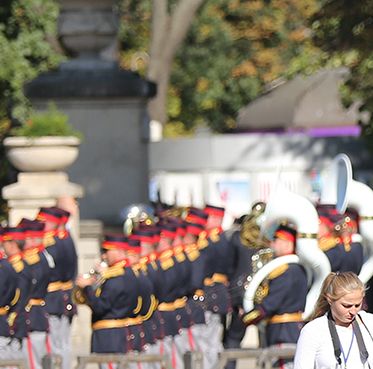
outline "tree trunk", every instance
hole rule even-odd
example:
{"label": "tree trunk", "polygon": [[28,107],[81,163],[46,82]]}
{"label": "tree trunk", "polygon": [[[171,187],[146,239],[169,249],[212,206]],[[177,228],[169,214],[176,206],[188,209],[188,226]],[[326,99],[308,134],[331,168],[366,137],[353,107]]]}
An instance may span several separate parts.
{"label": "tree trunk", "polygon": [[150,61],[148,69],[147,77],[151,80],[157,83],[157,95],[149,102],[148,107],[149,114],[151,119],[159,122],[163,125],[167,120],[167,95],[169,82],[173,61],[178,48],[185,38],[197,11],[205,0],[180,0],[170,15],[167,10],[167,0],[153,0],[153,7],[152,30],[150,53]]}

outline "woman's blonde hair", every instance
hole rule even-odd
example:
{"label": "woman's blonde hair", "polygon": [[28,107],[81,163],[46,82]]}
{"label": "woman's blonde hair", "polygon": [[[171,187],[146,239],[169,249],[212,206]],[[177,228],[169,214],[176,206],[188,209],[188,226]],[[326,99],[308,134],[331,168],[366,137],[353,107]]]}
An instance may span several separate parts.
{"label": "woman's blonde hair", "polygon": [[357,291],[361,291],[365,296],[365,287],[362,281],[358,277],[355,273],[351,272],[331,272],[325,279],[322,286],[320,294],[315,306],[315,309],[310,319],[312,320],[325,314],[330,308],[328,300],[335,301],[339,299],[345,295],[349,293]]}

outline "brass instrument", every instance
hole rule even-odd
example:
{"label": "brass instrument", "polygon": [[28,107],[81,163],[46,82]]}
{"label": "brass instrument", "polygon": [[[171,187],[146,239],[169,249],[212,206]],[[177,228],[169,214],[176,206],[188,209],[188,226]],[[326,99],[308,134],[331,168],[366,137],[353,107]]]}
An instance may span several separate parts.
{"label": "brass instrument", "polygon": [[[247,289],[248,285],[252,280],[254,275],[266,264],[273,259],[274,255],[273,250],[267,247],[259,250],[251,257],[251,263],[252,273],[247,277],[244,288]],[[256,303],[260,304],[264,298],[268,293],[269,286],[268,285],[268,279],[264,279],[258,288],[255,293],[255,297],[254,298]]]}
{"label": "brass instrument", "polygon": [[[89,279],[93,277],[95,278],[95,282],[92,286],[94,290],[97,290],[101,284],[102,283],[101,272],[95,268],[92,267],[89,271],[89,272],[83,274],[82,277],[86,279]],[[76,285],[75,285],[72,291],[72,299],[75,304],[86,304],[87,300],[86,296],[83,289]],[[105,269],[108,267],[106,262],[105,261],[101,261],[99,265],[100,270],[101,269]]]}
{"label": "brass instrument", "polygon": [[184,219],[187,217],[188,213],[190,207],[174,206],[169,209],[165,210],[164,215],[168,217],[172,217]]}
{"label": "brass instrument", "polygon": [[244,219],[241,225],[240,235],[240,239],[242,244],[248,247],[259,249],[267,247],[266,241],[262,239],[260,231],[260,227],[261,219],[264,213],[266,206],[264,202],[257,202],[252,206],[252,210]]}
{"label": "brass instrument", "polygon": [[121,216],[124,220],[123,225],[123,231],[125,235],[130,235],[136,226],[137,227],[140,223],[142,223],[147,225],[151,225],[155,223],[154,209],[149,205],[138,203],[140,204],[132,204],[128,206],[121,211]]}

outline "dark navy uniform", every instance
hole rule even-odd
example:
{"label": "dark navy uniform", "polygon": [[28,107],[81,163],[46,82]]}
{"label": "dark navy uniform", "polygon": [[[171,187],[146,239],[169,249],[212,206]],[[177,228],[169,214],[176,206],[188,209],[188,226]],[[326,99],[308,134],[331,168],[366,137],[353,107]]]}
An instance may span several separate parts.
{"label": "dark navy uniform", "polygon": [[9,262],[0,255],[0,317],[0,337],[10,337],[10,330],[8,322],[8,315],[10,310],[15,304],[19,298],[18,281],[18,277],[16,272],[13,268]]}
{"label": "dark navy uniform", "polygon": [[230,243],[226,233],[218,229],[216,229],[209,232],[208,241],[208,245],[205,250],[206,256],[204,288],[207,305],[207,310],[211,311],[215,314],[223,316],[231,311],[231,306],[230,295],[228,289],[230,276],[234,274],[234,250]]}
{"label": "dark navy uniform", "polygon": [[364,258],[360,235],[353,235],[350,239],[332,236],[328,237],[324,237],[319,240],[319,247],[326,255],[330,263],[332,272],[344,272],[351,271],[358,275],[362,267]]}
{"label": "dark navy uniform", "polygon": [[48,314],[51,316],[61,317],[64,313],[63,293],[61,288],[62,284],[61,280],[64,273],[63,266],[63,257],[64,259],[62,240],[57,236],[56,232],[51,231],[46,233],[44,242],[45,250],[45,254],[48,260],[51,267],[50,270],[50,282],[47,289],[46,303]]}
{"label": "dark navy uniform", "polygon": [[63,313],[69,318],[70,322],[77,311],[76,306],[72,300],[73,280],[74,282],[77,276],[78,264],[78,258],[74,242],[71,235],[68,231],[60,231],[58,235],[60,239],[64,257],[61,261],[62,263],[62,271],[61,280],[62,284],[61,288],[63,297],[64,311]]}
{"label": "dark navy uniform", "polygon": [[69,369],[71,365],[70,358],[71,347],[70,342],[70,332],[71,312],[66,308],[70,305],[69,301],[64,301],[65,290],[72,289],[72,283],[69,279],[67,284],[64,282],[66,273],[70,271],[70,255],[64,246],[64,241],[60,235],[61,229],[67,220],[68,213],[57,207],[50,207],[48,208],[42,207],[37,216],[37,220],[44,222],[46,226],[46,231],[44,243],[45,249],[44,253],[47,258],[51,269],[50,281],[46,298],[46,304],[49,317],[49,321],[51,344],[52,353],[62,356],[62,369]]}
{"label": "dark navy uniform", "polygon": [[31,366],[35,369],[42,368],[42,360],[44,356],[51,353],[50,343],[48,334],[49,332],[49,323],[45,299],[49,282],[50,268],[47,260],[43,252],[38,247],[24,250],[24,261],[30,267],[31,282],[29,299],[25,308],[26,314],[27,339],[26,343],[30,362],[33,361]]}
{"label": "dark navy uniform", "polygon": [[203,282],[205,277],[204,264],[204,259],[202,258],[197,244],[193,244],[185,246],[185,252],[190,264],[189,289],[187,293],[188,299],[188,306],[192,312],[191,319],[192,319],[191,324],[205,324],[205,318],[204,314],[205,308],[205,300],[203,288]]}
{"label": "dark navy uniform", "polygon": [[146,268],[139,263],[131,268],[137,279],[139,287],[138,295],[141,300],[139,300],[138,308],[133,312],[139,317],[141,317],[141,322],[137,325],[129,327],[130,335],[133,339],[128,342],[129,350],[142,351],[147,344],[155,344],[155,339],[156,327],[154,327],[153,314],[157,306],[157,301],[154,294],[153,284],[147,275]]}
{"label": "dark navy uniform", "polygon": [[192,323],[192,315],[191,311],[187,305],[187,296],[190,290],[190,286],[191,264],[184,251],[184,247],[180,245],[173,248],[173,256],[175,263],[175,267],[177,271],[177,280],[178,284],[176,300],[178,300],[175,305],[176,318],[179,323],[179,329],[184,328],[189,328]]}
{"label": "dark navy uniform", "polygon": [[[247,278],[252,272],[252,266],[251,259],[257,250],[246,246],[241,243],[240,236],[240,231],[236,230],[231,234],[230,241],[231,246],[234,250],[235,257],[234,259],[235,271],[230,280],[229,290],[232,304],[232,313],[230,317],[230,322],[226,325],[223,338],[223,344],[225,349],[236,349],[240,348],[241,342],[245,335],[247,326],[242,322],[240,310],[241,310],[245,291],[244,286]],[[232,361],[228,363],[227,367],[231,368],[235,368],[235,362]]]}
{"label": "dark navy uniform", "polygon": [[161,281],[161,290],[157,292],[159,301],[158,310],[160,312],[160,316],[164,323],[164,332],[165,336],[174,336],[179,333],[180,325],[176,318],[174,301],[178,298],[180,294],[178,290],[178,271],[175,267],[175,261],[173,255],[173,250],[165,250],[158,257],[158,262],[159,277]]}
{"label": "dark navy uniform", "polygon": [[359,274],[361,270],[364,260],[364,256],[361,235],[357,233],[357,214],[350,209],[346,211],[347,216],[338,214],[334,206],[325,205],[319,207],[320,234],[319,243],[319,247],[326,255],[330,263],[332,272],[345,272],[350,271]]}
{"label": "dark navy uniform", "polygon": [[146,274],[152,285],[153,290],[153,294],[156,301],[155,312],[154,310],[151,318],[150,318],[152,325],[153,331],[153,335],[155,339],[162,339],[166,336],[165,325],[164,319],[162,318],[161,314],[157,309],[158,304],[160,297],[162,293],[162,284],[161,273],[159,270],[159,264],[157,261],[157,254],[154,252],[149,255],[145,257],[141,258],[140,262],[146,270]]}
{"label": "dark navy uniform", "polygon": [[24,261],[29,265],[31,277],[31,288],[28,302],[26,306],[27,320],[27,326],[28,332],[36,331],[43,332],[47,332],[49,329],[48,318],[46,308],[45,299],[49,282],[50,270],[48,262],[43,252],[36,248],[24,251]]}
{"label": "dark navy uniform", "polygon": [[138,307],[140,289],[137,278],[131,268],[124,268],[126,262],[124,261],[115,264],[102,272],[101,277],[100,285],[95,289],[90,286],[84,288],[84,292],[88,304],[92,310],[92,330],[93,328],[91,351],[97,353],[125,353],[129,351],[128,342],[128,331],[127,327],[141,323],[142,319],[138,319],[135,312]]}
{"label": "dark navy uniform", "polygon": [[22,260],[21,255],[14,255],[8,259],[16,272],[18,276],[18,287],[20,296],[17,302],[14,307],[10,312],[10,319],[8,320],[10,325],[10,331],[11,335],[19,339],[27,338],[27,333],[28,331],[26,322],[27,316],[26,311],[26,307],[30,299],[31,286],[32,280],[32,276],[30,267]]}
{"label": "dark navy uniform", "polygon": [[297,264],[286,264],[273,271],[269,276],[269,290],[267,295],[260,304],[256,305],[253,310],[244,315],[243,320],[245,324],[255,324],[267,317],[268,320],[266,330],[266,342],[268,346],[284,343],[296,343],[298,339],[300,331],[303,325],[302,320],[302,313],[305,307],[307,292],[307,277],[305,271],[301,265]]}

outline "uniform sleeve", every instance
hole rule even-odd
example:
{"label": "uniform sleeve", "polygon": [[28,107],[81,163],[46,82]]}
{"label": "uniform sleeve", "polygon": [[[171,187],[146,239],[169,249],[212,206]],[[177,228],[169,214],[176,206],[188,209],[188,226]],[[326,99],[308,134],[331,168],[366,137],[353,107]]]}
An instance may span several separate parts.
{"label": "uniform sleeve", "polygon": [[95,290],[90,286],[83,288],[88,301],[87,302],[88,304],[95,313],[95,314],[99,316],[103,315],[111,310],[118,296],[115,285],[109,280],[96,290]]}
{"label": "uniform sleeve", "polygon": [[197,290],[203,288],[203,282],[205,274],[204,269],[204,258],[201,254],[197,259],[192,262],[191,263],[190,285],[190,291],[188,291],[192,294]]}
{"label": "uniform sleeve", "polygon": [[300,336],[297,343],[295,356],[294,361],[294,369],[314,369],[315,365],[316,355],[318,343],[317,333],[314,328],[314,323],[310,321],[301,331]]}
{"label": "uniform sleeve", "polygon": [[267,296],[263,300],[261,307],[266,313],[267,317],[275,314],[277,314],[282,305],[284,300],[288,299],[289,290],[289,286],[291,286],[291,280],[294,275],[287,270],[282,274],[278,277],[270,280],[269,287],[269,292]]}

